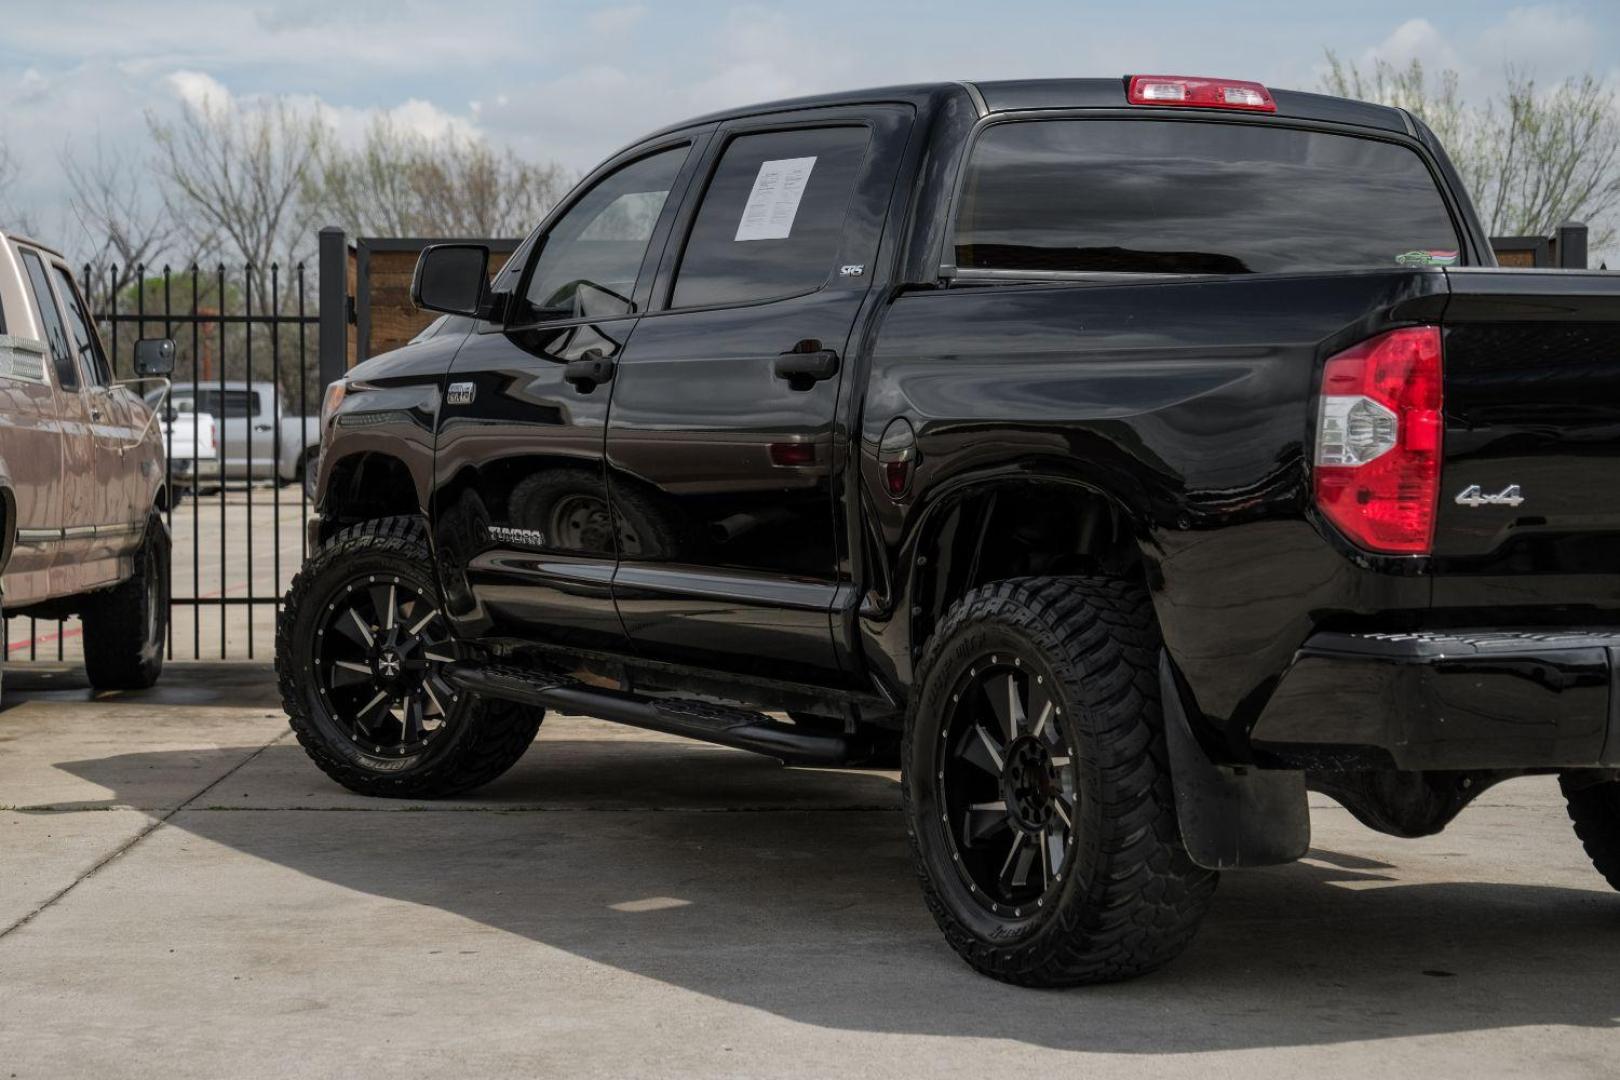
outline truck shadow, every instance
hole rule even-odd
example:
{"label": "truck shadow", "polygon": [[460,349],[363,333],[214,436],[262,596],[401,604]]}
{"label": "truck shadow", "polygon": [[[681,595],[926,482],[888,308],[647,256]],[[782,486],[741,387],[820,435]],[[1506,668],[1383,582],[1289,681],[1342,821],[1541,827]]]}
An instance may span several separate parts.
{"label": "truck shadow", "polygon": [[[1540,1025],[1616,1027],[1620,997],[1611,973],[1620,947],[1620,897],[1593,889],[1487,882],[1411,883],[1411,869],[1442,874],[1449,859],[1432,849],[1413,853],[1410,870],[1327,848],[1290,867],[1227,875],[1200,938],[1180,961],[1155,976],[1115,986],[1043,993],[1002,986],[968,971],[946,947],[917,894],[892,775],[788,772],[761,758],[636,738],[578,739],[561,730],[542,738],[521,765],[460,812],[392,813],[411,804],[370,803],[383,812],[311,813],[310,799],[336,797],[293,745],[275,744],[166,825],[342,888],[438,909],[634,974],[811,1025],[882,1033],[992,1037],[1059,1049],[1147,1054],[1323,1044]],[[160,751],[63,762],[56,767],[110,790],[116,805],[121,778],[195,767],[193,753]],[[229,904],[230,868],[215,861],[209,870],[213,905]],[[1452,852],[1480,842],[1447,837]],[[242,806],[301,808],[292,814]],[[246,759],[255,747],[223,750]]]}

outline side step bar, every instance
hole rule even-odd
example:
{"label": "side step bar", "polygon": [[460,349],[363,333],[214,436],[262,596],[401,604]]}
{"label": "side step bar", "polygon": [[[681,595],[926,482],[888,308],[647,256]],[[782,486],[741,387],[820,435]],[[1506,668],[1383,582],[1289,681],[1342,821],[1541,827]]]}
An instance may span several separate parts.
{"label": "side step bar", "polygon": [[760,713],[693,700],[649,698],[614,690],[583,685],[566,677],[537,674],[514,668],[457,664],[447,670],[448,679],[459,687],[481,696],[539,706],[736,748],[777,758],[787,764],[830,766],[852,763],[866,757],[866,747],[846,736],[817,733],[773,720]]}

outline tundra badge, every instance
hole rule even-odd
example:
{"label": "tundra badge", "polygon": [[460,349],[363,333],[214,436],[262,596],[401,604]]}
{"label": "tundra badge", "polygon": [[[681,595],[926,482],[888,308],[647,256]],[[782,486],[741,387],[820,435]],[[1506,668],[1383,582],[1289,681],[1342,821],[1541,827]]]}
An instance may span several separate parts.
{"label": "tundra badge", "polygon": [[1484,494],[1479,484],[1470,486],[1456,496],[1455,502],[1459,505],[1475,508],[1486,506],[1496,506],[1519,507],[1524,501],[1519,484],[1512,484],[1495,494]]}

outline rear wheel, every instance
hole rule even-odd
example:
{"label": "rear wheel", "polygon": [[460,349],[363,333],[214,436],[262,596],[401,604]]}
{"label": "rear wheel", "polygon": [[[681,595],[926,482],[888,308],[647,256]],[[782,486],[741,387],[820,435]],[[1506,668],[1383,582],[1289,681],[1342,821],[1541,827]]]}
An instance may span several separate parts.
{"label": "rear wheel", "polygon": [[1562,776],[1560,781],[1574,829],[1597,870],[1613,888],[1620,889],[1620,782],[1613,781],[1591,784],[1569,776]]}
{"label": "rear wheel", "polygon": [[168,625],[169,569],[170,538],[162,516],[154,512],[149,516],[142,544],[135,554],[132,576],[118,586],[89,598],[81,613],[85,666],[89,682],[97,689],[142,689],[154,685],[162,670]]}
{"label": "rear wheel", "polygon": [[976,969],[999,979],[1032,987],[1108,982],[1145,973],[1171,960],[1188,945],[1215,889],[1216,875],[1191,863],[1179,836],[1160,717],[1156,665],[1159,642],[1148,598],[1136,585],[1105,578],[1032,578],[994,584],[971,592],[952,608],[925,649],[903,751],[908,826],[926,901],[952,946]]}
{"label": "rear wheel", "polygon": [[366,795],[431,798],[461,793],[491,781],[515,764],[533,741],[543,717],[542,709],[480,699],[457,689],[448,680],[445,669],[461,655],[443,613],[425,531],[419,519],[399,517],[364,523],[340,532],[313,554],[287,592],[277,631],[277,669],[285,708],[298,740],[318,767],[343,786]]}

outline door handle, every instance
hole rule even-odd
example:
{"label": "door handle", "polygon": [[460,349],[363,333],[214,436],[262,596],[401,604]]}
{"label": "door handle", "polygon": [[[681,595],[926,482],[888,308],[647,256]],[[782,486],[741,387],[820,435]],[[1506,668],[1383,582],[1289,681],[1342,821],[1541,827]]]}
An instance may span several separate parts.
{"label": "door handle", "polygon": [[831,349],[818,349],[810,351],[791,351],[779,354],[774,365],[774,374],[779,378],[787,380],[791,389],[797,391],[810,391],[816,382],[830,379],[838,373],[840,366],[838,353]]}
{"label": "door handle", "polygon": [[610,358],[597,354],[569,361],[565,366],[563,377],[581,393],[590,393],[600,384],[612,379],[616,363]]}
{"label": "door handle", "polygon": [[255,430],[262,432],[267,432],[272,430],[272,425],[268,424],[259,424],[255,426]]}

